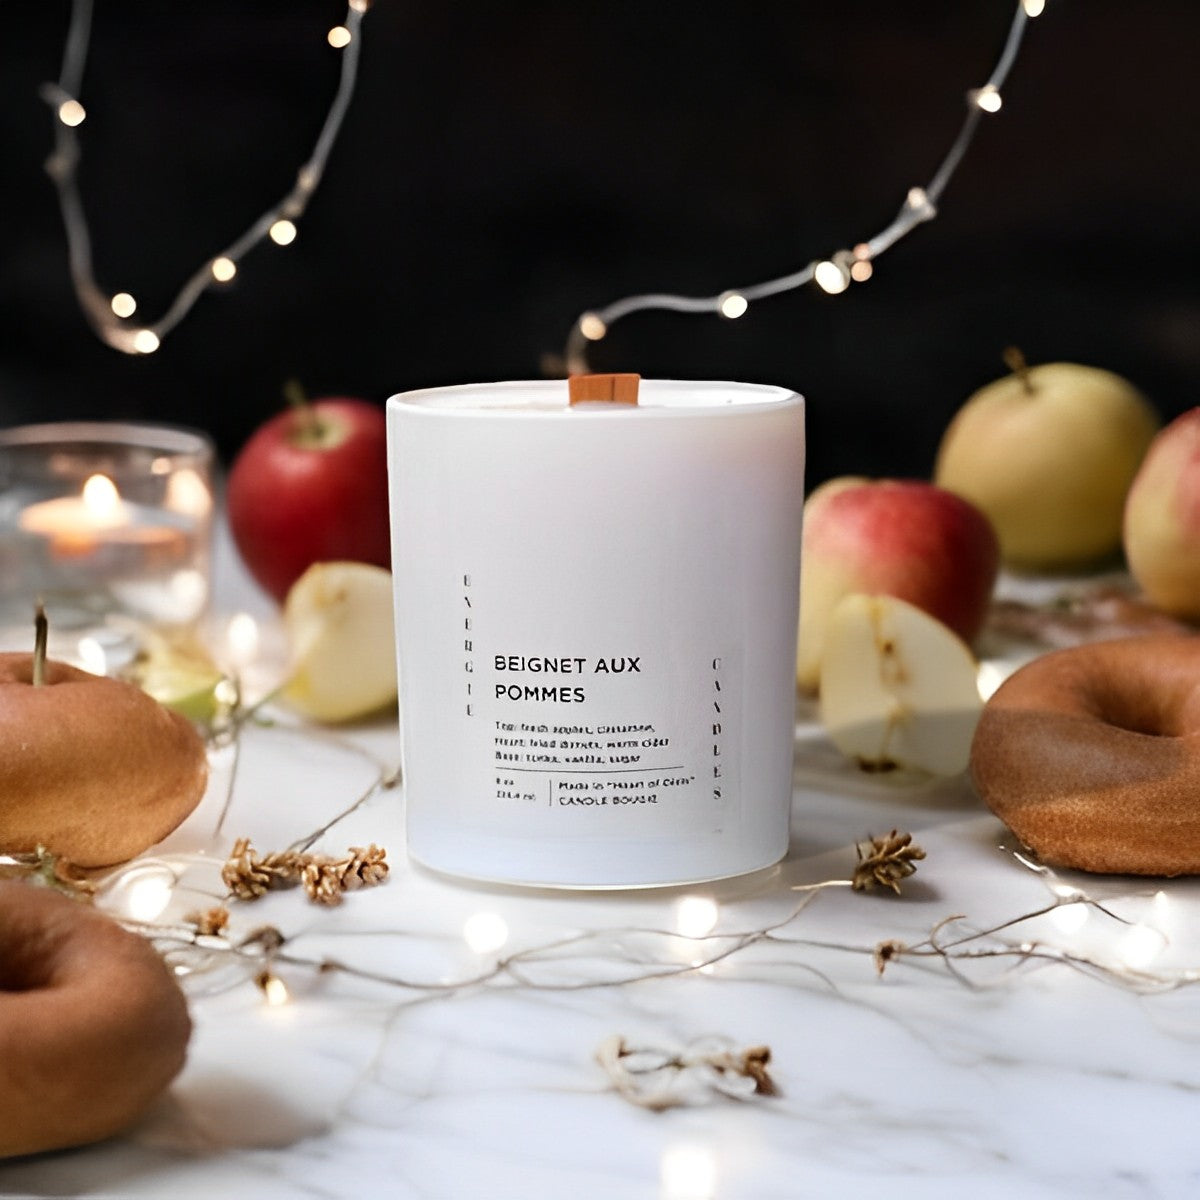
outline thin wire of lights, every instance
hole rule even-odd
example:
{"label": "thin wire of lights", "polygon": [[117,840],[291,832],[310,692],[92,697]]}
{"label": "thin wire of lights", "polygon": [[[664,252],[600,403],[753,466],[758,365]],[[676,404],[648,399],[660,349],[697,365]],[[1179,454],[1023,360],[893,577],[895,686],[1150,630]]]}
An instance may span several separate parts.
{"label": "thin wire of lights", "polygon": [[732,320],[744,315],[752,302],[797,289],[813,282],[827,294],[836,295],[871,277],[873,261],[915,227],[936,217],[938,202],[972,141],[981,117],[998,112],[1002,104],[1001,90],[1016,59],[1028,21],[1042,13],[1045,0],[1019,0],[1000,57],[986,83],[966,93],[967,111],[960,130],[931,180],[925,185],[910,188],[893,222],[872,238],[822,259],[815,259],[799,270],[755,285],[725,290],[714,296],[700,297],[661,293],[631,295],[580,315],[569,333],[565,353],[568,374],[588,373],[588,346],[603,339],[617,321],[638,311],[665,310],[688,314],[716,314]]}
{"label": "thin wire of lights", "polygon": [[349,0],[345,22],[327,33],[326,41],[341,53],[339,82],[311,154],[297,172],[295,184],[276,204],[260,215],[241,236],[204,262],[184,283],[162,316],[156,320],[131,322],[138,309],[137,300],[127,292],[109,294],[99,287],[94,276],[91,239],[77,178],[82,146],[77,130],[87,118],[80,96],[90,38],[93,0],[73,0],[59,79],[39,89],[54,117],[54,149],[44,166],[56,189],[66,235],[71,279],[81,309],[96,334],[110,347],[128,354],[152,354],[207,290],[233,280],[245,255],[266,239],[284,247],[296,238],[296,224],[319,185],[355,89],[361,44],[361,24],[372,0]]}

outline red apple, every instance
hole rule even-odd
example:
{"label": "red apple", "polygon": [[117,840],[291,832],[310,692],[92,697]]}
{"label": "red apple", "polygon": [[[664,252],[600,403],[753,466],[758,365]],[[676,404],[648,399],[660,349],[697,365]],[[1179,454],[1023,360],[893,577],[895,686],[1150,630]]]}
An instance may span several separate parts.
{"label": "red apple", "polygon": [[1200,620],[1200,408],[1193,408],[1175,419],[1155,437],[1129,491],[1124,512],[1123,542],[1129,569],[1151,603],[1161,611],[1190,620]]}
{"label": "red apple", "polygon": [[842,477],[823,484],[809,496],[804,509],[797,681],[807,692],[818,689],[822,651],[830,616],[840,600],[850,593],[891,596],[904,600],[937,619],[969,644],[981,632],[999,569],[999,542],[991,523],[978,508],[950,491],[924,481],[882,480]]}
{"label": "red apple", "polygon": [[314,562],[354,561],[390,567],[390,544],[385,415],[381,408],[358,398],[324,398],[280,413],[256,430],[237,455],[229,473],[227,495],[229,523],[238,551],[255,580],[281,604],[295,580]]}

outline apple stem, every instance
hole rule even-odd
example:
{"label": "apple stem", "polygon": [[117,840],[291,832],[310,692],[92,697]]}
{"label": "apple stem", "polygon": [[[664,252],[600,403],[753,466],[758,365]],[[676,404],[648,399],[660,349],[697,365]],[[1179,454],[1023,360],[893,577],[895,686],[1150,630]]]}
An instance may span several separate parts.
{"label": "apple stem", "polygon": [[314,442],[318,442],[322,436],[323,428],[320,419],[305,390],[298,380],[292,379],[284,383],[283,394],[287,402],[297,414],[299,422],[303,425],[306,436]]}
{"label": "apple stem", "polygon": [[1018,376],[1026,393],[1032,395],[1035,390],[1031,382],[1029,366],[1023,353],[1018,347],[1010,346],[1004,350],[1002,357],[1007,366]]}
{"label": "apple stem", "polygon": [[31,681],[33,686],[39,687],[44,685],[48,635],[48,621],[43,604],[39,601],[36,605],[35,612],[35,643],[32,664],[32,674]]}

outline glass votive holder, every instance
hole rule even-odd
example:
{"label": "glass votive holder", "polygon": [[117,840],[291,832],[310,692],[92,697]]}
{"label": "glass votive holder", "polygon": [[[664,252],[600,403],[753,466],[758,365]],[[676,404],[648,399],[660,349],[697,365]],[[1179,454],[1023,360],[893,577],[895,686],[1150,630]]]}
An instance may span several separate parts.
{"label": "glass votive holder", "polygon": [[180,630],[193,625],[208,609],[211,580],[214,451],[211,441],[199,431],[119,422],[68,422],[22,426],[0,431],[0,639],[8,649],[32,644],[32,614],[40,601],[50,622],[52,648],[87,637],[100,646],[137,641],[139,629]]}

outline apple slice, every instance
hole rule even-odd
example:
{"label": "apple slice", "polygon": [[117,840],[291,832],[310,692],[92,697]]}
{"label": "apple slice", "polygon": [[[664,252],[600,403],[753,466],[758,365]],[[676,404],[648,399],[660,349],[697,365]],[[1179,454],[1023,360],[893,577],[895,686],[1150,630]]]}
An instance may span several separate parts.
{"label": "apple slice", "polygon": [[312,565],[291,587],[285,601],[283,619],[290,646],[292,671],[282,693],[285,702],[304,714],[322,722],[343,722],[371,714],[396,700],[397,680],[391,573],[381,567],[355,562],[331,562]]}
{"label": "apple slice", "polygon": [[906,767],[938,775],[954,775],[967,767],[972,736],[983,704],[977,686],[977,666],[967,646],[949,628],[911,604],[890,596],[853,593],[840,600],[831,617],[820,669],[820,715],[824,726],[837,748],[867,771],[880,772]]}
{"label": "apple slice", "polygon": [[145,635],[142,650],[121,676],[137,684],[154,699],[191,720],[203,724],[211,724],[222,709],[221,686],[226,677],[200,643],[185,637],[172,637],[150,632]]}

